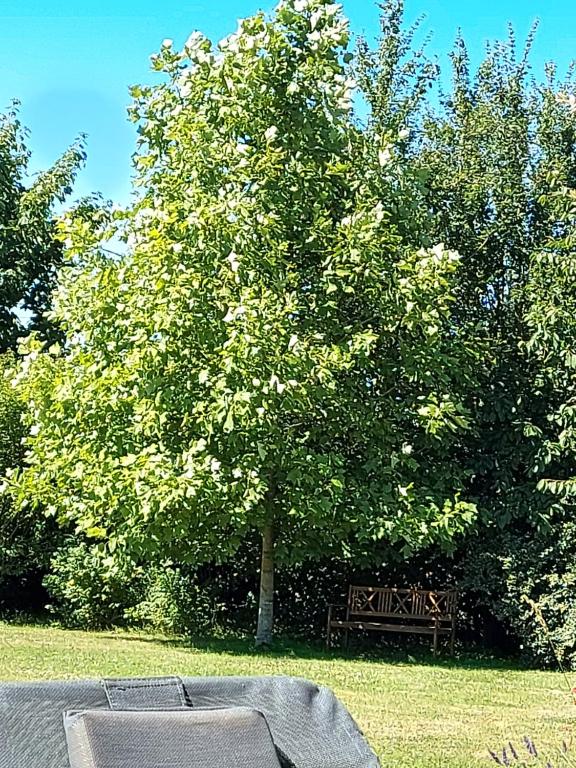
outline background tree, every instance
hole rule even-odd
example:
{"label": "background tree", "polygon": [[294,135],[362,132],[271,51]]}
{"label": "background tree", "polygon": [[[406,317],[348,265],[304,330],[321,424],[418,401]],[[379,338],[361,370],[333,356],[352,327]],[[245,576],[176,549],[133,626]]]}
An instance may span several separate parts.
{"label": "background tree", "polygon": [[50,306],[50,295],[55,286],[56,272],[62,261],[63,246],[55,237],[54,204],[63,202],[70,193],[75,174],[84,159],[82,142],[73,145],[50,169],[31,179],[28,173],[30,154],[25,145],[25,133],[18,119],[16,109],[0,116],[0,352],[16,348],[17,338],[30,329],[36,329],[42,338],[54,338],[55,331],[46,320],[45,313]]}
{"label": "background tree", "polygon": [[[14,356],[6,350],[15,350],[18,338],[34,328],[42,340],[50,341],[58,336],[57,328],[43,315],[50,305],[50,295],[55,284],[57,269],[62,262],[63,250],[61,242],[56,239],[54,205],[63,202],[70,192],[74,177],[84,157],[81,141],[73,146],[51,169],[32,178],[28,175],[30,154],[25,145],[26,133],[21,126],[15,108],[0,116],[0,354],[0,475],[21,464],[24,452],[22,441],[27,431],[22,421],[23,405],[7,377],[15,362]],[[4,497],[0,504],[0,609],[23,610],[32,605],[36,608],[41,573],[48,565],[50,551],[55,547],[55,526],[38,515],[15,517],[10,498]]]}
{"label": "background tree", "polygon": [[[333,552],[365,558],[379,540],[393,541],[406,553],[437,540],[447,545],[474,519],[474,507],[461,495],[466,469],[445,461],[469,423],[463,400],[472,383],[476,350],[454,332],[452,287],[459,259],[439,244],[426,250],[411,242],[405,227],[410,199],[396,149],[389,136],[366,140],[355,124],[351,105],[353,84],[346,73],[348,27],[337,6],[321,0],[284,0],[270,21],[262,13],[247,20],[215,49],[203,36],[194,33],[180,53],[166,40],[154,67],[166,76],[160,86],[135,88],[132,114],[139,124],[140,148],[135,160],[140,200],[112,223],[68,222],[73,265],[63,271],[52,317],[67,334],[63,351],[40,354],[41,345],[32,338],[19,378],[32,410],[26,466],[12,485],[21,502],[36,502],[98,542],[108,567],[160,557],[195,562],[231,557],[249,533],[257,531],[262,543],[258,643],[271,641],[274,563],[296,563]],[[119,231],[129,245],[126,257],[110,261],[101,247],[106,237]]]}
{"label": "background tree", "polygon": [[412,34],[403,28],[403,2],[393,2],[383,7],[381,47],[376,51],[360,49],[360,78],[371,107],[368,130],[385,131],[402,121],[412,129],[405,141],[405,161],[420,184],[412,186],[418,193],[414,206],[422,244],[440,240],[460,254],[453,319],[459,333],[481,345],[484,352],[477,388],[468,401],[475,428],[468,433],[457,460],[470,466],[470,490],[479,502],[483,520],[506,525],[513,517],[526,514],[526,502],[533,509],[536,480],[529,475],[534,448],[524,434],[523,421],[536,418],[537,399],[531,385],[535,374],[520,343],[527,338],[526,311],[527,307],[526,284],[534,245],[547,237],[546,214],[539,202],[543,189],[538,168],[548,155],[549,146],[533,141],[539,130],[543,102],[537,87],[528,81],[528,45],[519,58],[513,36],[506,43],[493,45],[475,74],[471,74],[465,42],[458,38],[452,56],[452,88],[440,96],[440,107],[432,106],[424,94],[435,84],[437,72],[421,52],[411,48]]}
{"label": "background tree", "polygon": [[539,489],[551,493],[561,505],[572,512],[576,493],[576,436],[574,420],[576,397],[576,313],[576,263],[575,254],[576,230],[576,97],[566,89],[549,93],[549,111],[555,115],[554,123],[545,127],[553,130],[555,155],[561,157],[561,162],[548,161],[541,170],[547,188],[540,201],[549,211],[548,238],[533,252],[527,292],[530,302],[527,321],[531,332],[525,349],[539,367],[539,387],[550,387],[556,395],[548,404],[546,428],[537,431],[541,441],[538,459],[543,476],[540,481]]}
{"label": "background tree", "polygon": [[[542,659],[545,643],[520,599],[525,592],[539,599],[546,593],[549,605],[560,606],[565,597],[549,568],[556,550],[559,568],[574,547],[570,524],[571,504],[567,490],[572,471],[573,461],[562,448],[562,440],[571,440],[564,409],[571,395],[569,361],[574,342],[570,261],[566,256],[572,224],[564,188],[574,186],[574,119],[560,97],[569,104],[575,89],[571,72],[562,81],[551,64],[541,80],[532,78],[529,62],[532,34],[520,52],[511,30],[508,40],[490,45],[480,67],[472,72],[464,40],[457,39],[452,55],[452,83],[435,103],[425,96],[437,78],[434,64],[412,45],[412,33],[404,27],[402,1],[383,6],[381,43],[376,51],[362,45],[359,59],[360,81],[371,108],[368,130],[379,132],[411,127],[403,143],[406,174],[418,182],[412,185],[413,207],[423,244],[440,239],[460,254],[452,322],[471,344],[475,338],[484,351],[477,387],[466,400],[473,428],[463,435],[452,460],[469,468],[466,494],[478,504],[478,524],[451,564],[452,573],[475,603],[470,605],[472,616],[480,611],[497,617]],[[569,609],[554,617],[560,648],[570,634]],[[537,566],[529,566],[527,553],[543,551]]]}
{"label": "background tree", "polygon": [[[529,65],[530,40],[519,56],[512,33],[507,42],[493,45],[474,77],[469,72],[465,45],[459,40],[454,56],[454,90],[446,99],[448,119],[427,122],[420,161],[430,174],[428,202],[440,215],[433,220],[446,228],[445,241],[461,252],[458,323],[463,315],[475,319],[476,331],[489,340],[490,358],[483,371],[479,396],[470,405],[476,427],[466,449],[474,469],[470,490],[478,504],[480,526],[463,552],[462,583],[481,612],[495,616],[540,661],[550,648],[521,597],[526,594],[547,604],[550,623],[556,632],[557,646],[573,654],[566,641],[571,636],[572,616],[560,573],[564,570],[568,584],[571,580],[568,555],[574,548],[569,506],[556,500],[541,479],[551,472],[566,477],[560,456],[547,448],[554,432],[551,414],[556,413],[565,396],[561,378],[551,376],[547,354],[538,356],[530,346],[537,306],[534,286],[547,286],[535,254],[547,253],[564,228],[558,212],[557,192],[574,181],[574,121],[557,99],[560,92],[574,92],[570,73],[565,81],[559,80],[552,65],[541,82],[531,79]],[[560,291],[548,291],[551,314],[561,313]],[[566,352],[573,345],[567,333],[562,340]],[[526,555],[541,552],[535,563]],[[444,157],[452,155],[451,173]]]}

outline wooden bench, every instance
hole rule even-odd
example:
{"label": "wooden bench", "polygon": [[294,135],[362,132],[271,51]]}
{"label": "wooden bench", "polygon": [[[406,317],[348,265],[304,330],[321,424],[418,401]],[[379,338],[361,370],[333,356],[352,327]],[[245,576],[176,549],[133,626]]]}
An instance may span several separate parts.
{"label": "wooden bench", "polygon": [[[433,636],[433,652],[437,653],[439,636],[450,635],[450,651],[453,655],[456,626],[457,594],[456,590],[442,591],[353,586],[349,586],[347,605],[329,605],[328,610],[326,643],[329,649],[331,642],[332,631],[338,629],[345,630],[345,644],[348,644],[348,631],[352,629],[387,632],[426,634]],[[345,618],[339,619],[334,617],[335,609],[345,609]]]}

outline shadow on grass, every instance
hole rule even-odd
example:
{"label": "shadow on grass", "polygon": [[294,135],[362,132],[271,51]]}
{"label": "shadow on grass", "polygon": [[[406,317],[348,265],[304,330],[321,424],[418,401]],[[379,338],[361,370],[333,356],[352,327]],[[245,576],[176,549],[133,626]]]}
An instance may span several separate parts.
{"label": "shadow on grass", "polygon": [[441,652],[435,657],[429,649],[418,643],[407,643],[401,646],[392,642],[364,643],[361,639],[347,650],[335,647],[327,651],[320,642],[279,637],[270,648],[256,647],[252,637],[218,636],[165,637],[125,633],[119,634],[102,632],[101,635],[113,641],[144,643],[184,650],[191,650],[231,656],[243,656],[327,662],[359,661],[376,664],[435,666],[448,669],[520,671],[534,668],[517,658],[492,655],[484,650],[463,649],[458,651],[454,657],[450,657],[447,652]]}
{"label": "shadow on grass", "polygon": [[[230,632],[224,634],[196,636],[167,636],[120,629],[112,630],[89,631],[95,636],[114,642],[120,641],[233,656],[260,657],[327,662],[360,661],[366,663],[404,666],[411,665],[438,667],[447,669],[521,671],[539,669],[520,658],[501,654],[469,645],[458,648],[454,657],[450,656],[446,648],[441,647],[438,656],[434,657],[428,644],[424,641],[408,636],[402,642],[383,636],[376,641],[373,635],[350,635],[350,649],[339,648],[337,637],[334,646],[328,651],[320,640],[308,640],[280,635],[270,648],[255,647],[253,636]],[[7,624],[24,628],[53,629],[74,632],[83,632],[82,628],[68,629],[54,623],[50,617],[29,617],[21,615],[3,619]]]}

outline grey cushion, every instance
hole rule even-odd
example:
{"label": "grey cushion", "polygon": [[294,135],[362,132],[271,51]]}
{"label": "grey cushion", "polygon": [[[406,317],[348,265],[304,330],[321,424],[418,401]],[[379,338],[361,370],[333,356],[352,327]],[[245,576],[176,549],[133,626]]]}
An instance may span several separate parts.
{"label": "grey cushion", "polygon": [[[330,690],[307,680],[288,677],[182,677],[186,701],[196,708],[243,706],[261,711],[265,716],[282,763],[300,768],[379,768],[378,760],[362,736],[351,716]],[[111,709],[103,681],[93,680],[16,683],[0,683],[0,768],[70,768],[63,723],[63,712],[69,710]],[[155,709],[160,709],[155,698],[149,698]],[[131,699],[126,709],[137,709]],[[124,694],[133,688],[131,680]]]}
{"label": "grey cushion", "polygon": [[194,709],[171,711],[100,711],[96,710],[66,714],[64,720],[71,768],[180,768],[281,768],[265,718],[262,714],[252,709],[238,707],[234,708],[208,710]]}

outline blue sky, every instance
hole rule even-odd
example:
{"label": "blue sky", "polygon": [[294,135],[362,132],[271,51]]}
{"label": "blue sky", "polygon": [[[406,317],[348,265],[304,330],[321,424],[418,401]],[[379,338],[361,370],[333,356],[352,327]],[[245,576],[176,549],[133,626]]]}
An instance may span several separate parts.
{"label": "blue sky", "polygon": [[[87,0],[0,0],[0,112],[14,97],[22,101],[21,119],[31,132],[29,145],[33,152],[35,170],[49,165],[81,131],[88,134],[88,163],[77,184],[77,194],[98,191],[122,204],[129,199],[130,156],[134,148],[134,129],[125,117],[129,101],[128,86],[140,82],[153,82],[155,76],[149,72],[149,55],[157,50],[163,38],[171,38],[180,45],[192,30],[199,29],[216,41],[235,29],[237,19],[261,9],[272,10],[274,0]],[[487,40],[505,36],[507,22],[512,21],[520,39],[524,38],[535,18],[541,21],[532,59],[535,71],[539,76],[546,60],[554,59],[564,69],[576,54],[576,2],[567,0],[406,0],[406,17],[409,22],[425,13],[422,31],[434,34],[428,51],[439,56],[443,67],[458,26],[462,29],[475,61],[479,58]],[[378,10],[373,0],[344,0],[343,4],[354,32],[373,37],[378,30]]]}

